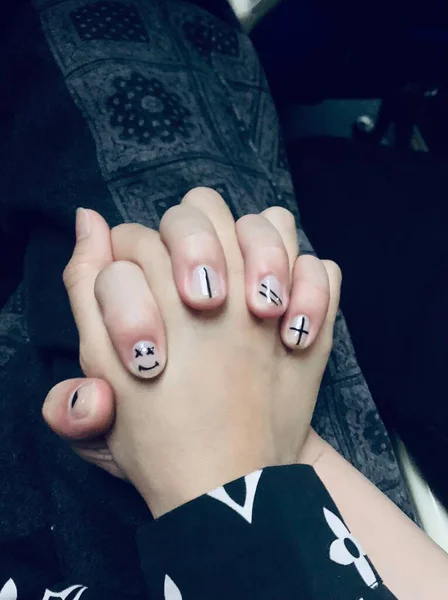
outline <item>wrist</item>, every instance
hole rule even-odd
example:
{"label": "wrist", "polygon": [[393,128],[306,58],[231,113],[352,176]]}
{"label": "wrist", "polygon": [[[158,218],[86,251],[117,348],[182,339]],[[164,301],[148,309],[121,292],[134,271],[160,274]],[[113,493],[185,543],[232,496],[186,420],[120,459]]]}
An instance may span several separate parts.
{"label": "wrist", "polygon": [[186,481],[181,478],[173,478],[174,483],[171,482],[160,486],[155,489],[153,485],[148,489],[140,489],[140,492],[154,518],[158,518],[169,512],[210,492],[218,488],[247,475],[267,465],[262,466],[248,467],[244,469],[232,469],[222,472],[203,473],[199,474],[197,470]]}
{"label": "wrist", "polygon": [[298,457],[297,464],[307,464],[314,467],[322,455],[326,450],[328,446],[326,442],[310,427],[307,437]]}
{"label": "wrist", "polygon": [[[256,464],[251,461],[249,463],[238,467],[234,465],[218,469],[199,468],[191,469],[183,468],[181,473],[178,467],[171,475],[159,480],[157,484],[138,486],[141,494],[154,518],[158,518],[169,512],[209,492],[249,474],[259,469],[275,465],[269,464]],[[297,459],[297,464],[306,464],[314,466],[326,449],[326,442],[311,428]]]}

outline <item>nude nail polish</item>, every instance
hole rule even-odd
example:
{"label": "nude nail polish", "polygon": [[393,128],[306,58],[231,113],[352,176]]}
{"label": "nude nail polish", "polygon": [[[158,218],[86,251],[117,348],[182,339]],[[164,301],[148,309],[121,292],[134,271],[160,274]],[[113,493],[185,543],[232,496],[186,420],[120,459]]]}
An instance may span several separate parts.
{"label": "nude nail polish", "polygon": [[300,349],[307,348],[310,331],[310,322],[308,317],[304,315],[299,315],[290,320],[287,333],[287,337],[288,343],[295,346]]}
{"label": "nude nail polish", "polygon": [[152,341],[143,340],[135,344],[132,349],[132,354],[131,365],[133,370],[138,377],[149,378],[154,377],[160,372],[161,366],[160,356],[157,348]]}
{"label": "nude nail polish", "polygon": [[72,416],[77,419],[81,419],[87,417],[91,408],[91,400],[95,390],[95,383],[91,382],[82,385],[75,391],[69,402],[69,409]]}
{"label": "nude nail polish", "polygon": [[214,269],[206,265],[201,265],[193,269],[191,283],[191,293],[194,298],[199,299],[211,299],[221,295],[221,287],[219,277]]}
{"label": "nude nail polish", "polygon": [[88,212],[83,208],[78,208],[76,212],[76,236],[78,241],[86,237],[90,234],[91,228],[90,217]]}
{"label": "nude nail polish", "polygon": [[283,306],[282,291],[282,287],[277,277],[270,275],[263,278],[259,284],[257,290],[257,300],[259,305],[268,306],[273,308]]}

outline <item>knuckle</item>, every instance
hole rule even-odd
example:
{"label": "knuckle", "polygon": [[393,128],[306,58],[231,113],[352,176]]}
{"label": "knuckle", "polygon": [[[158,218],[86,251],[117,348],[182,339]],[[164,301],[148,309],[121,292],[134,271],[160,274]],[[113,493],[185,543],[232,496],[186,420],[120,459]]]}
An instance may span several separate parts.
{"label": "knuckle", "polygon": [[111,232],[113,236],[119,238],[123,237],[132,236],[143,227],[136,223],[122,223],[112,228]]}
{"label": "knuckle", "polygon": [[182,253],[187,260],[192,257],[201,256],[206,256],[212,253],[214,254],[219,245],[217,237],[211,232],[198,228],[197,230],[189,231],[180,236],[179,240],[181,244],[180,248]]}
{"label": "knuckle", "polygon": [[79,352],[79,364],[82,371],[86,376],[89,372],[91,367],[91,363],[88,349],[85,343],[80,339]]}
{"label": "knuckle", "polygon": [[188,191],[185,195],[182,200],[182,204],[186,204],[197,205],[197,202],[201,204],[204,202],[220,203],[224,202],[222,197],[218,192],[213,189],[208,187],[198,186]]}
{"label": "knuckle", "polygon": [[325,327],[319,340],[319,344],[322,350],[326,355],[330,355],[333,345],[333,327]]}
{"label": "knuckle", "polygon": [[342,281],[342,272],[340,266],[335,262],[331,260],[322,260],[330,280],[336,282],[339,286]]}
{"label": "knuckle", "polygon": [[104,378],[104,373],[107,372],[107,366],[111,364],[109,362],[110,358],[108,352],[98,352],[98,349],[102,347],[97,344],[91,339],[83,339],[81,336],[79,346],[79,364],[82,371],[86,377],[95,377]]}
{"label": "knuckle", "polygon": [[155,250],[160,243],[160,237],[159,233],[154,230],[148,228],[144,228],[137,237],[136,235],[135,238],[134,244],[135,250],[135,257],[139,260],[144,261],[149,259],[153,255]]}
{"label": "knuckle", "polygon": [[65,268],[63,272],[62,277],[66,290],[70,293],[73,289],[79,285],[84,281],[89,278],[91,271],[91,266],[89,262],[81,260],[75,260],[71,259]]}
{"label": "knuckle", "polygon": [[98,274],[97,279],[110,278],[115,278],[120,279],[131,271],[141,270],[136,264],[128,261],[122,260],[118,260],[108,265]]}
{"label": "knuckle", "polygon": [[226,203],[220,194],[216,191],[210,188],[204,187],[198,187],[189,191],[184,197],[181,204],[198,209],[210,218],[214,218],[217,222],[226,221],[234,223],[233,217]]}
{"label": "knuckle", "polygon": [[237,230],[240,234],[245,232],[247,228],[249,228],[253,225],[254,221],[254,220],[258,220],[260,216],[258,215],[249,213],[244,215],[237,220],[236,225]]}
{"label": "knuckle", "polygon": [[159,229],[162,234],[166,229],[168,227],[177,219],[182,216],[183,208],[181,205],[176,205],[167,209],[163,215],[161,219]]}
{"label": "knuckle", "polygon": [[145,323],[145,319],[138,311],[129,310],[123,311],[110,305],[103,313],[103,320],[107,330],[114,333],[116,337],[121,338],[122,336],[126,337],[134,333],[134,331],[138,332],[144,329],[148,329],[148,323]]}
{"label": "knuckle", "polygon": [[134,241],[143,238],[149,234],[152,230],[142,225],[134,223],[124,223],[126,224],[121,224],[115,227],[111,230],[111,238],[115,255],[119,255],[124,252],[126,252],[129,247],[134,244]]}
{"label": "knuckle", "polygon": [[292,212],[287,209],[279,206],[271,207],[265,211],[265,215],[270,216],[280,226],[285,229],[293,228],[294,230],[296,227],[296,223],[295,218]]}

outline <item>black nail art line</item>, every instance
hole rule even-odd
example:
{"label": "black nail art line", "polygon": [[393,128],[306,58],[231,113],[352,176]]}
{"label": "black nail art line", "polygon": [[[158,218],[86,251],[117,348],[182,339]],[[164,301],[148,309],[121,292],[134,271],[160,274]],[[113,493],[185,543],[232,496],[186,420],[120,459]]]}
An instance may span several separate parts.
{"label": "black nail art line", "polygon": [[277,306],[279,306],[279,303],[273,298],[272,297],[268,298],[267,294],[262,291],[259,291],[260,296],[261,295]]}
{"label": "black nail art line", "polygon": [[143,357],[143,353],[144,351],[147,356],[150,355],[154,355],[154,347],[150,347],[148,346],[144,347],[144,345],[141,349],[137,348],[133,349],[135,350],[135,357],[133,358]]}
{"label": "black nail art line", "polygon": [[78,390],[76,390],[75,393],[74,393],[70,403],[71,408],[73,409],[78,399]]}
{"label": "black nail art line", "polygon": [[203,268],[203,271],[205,275],[206,284],[207,288],[207,291],[209,298],[212,298],[212,292],[209,277],[207,270],[204,266]]}
{"label": "black nail art line", "polygon": [[149,367],[147,368],[140,365],[139,366],[138,368],[139,372],[143,371],[147,371],[152,370],[157,367],[160,366],[158,362],[156,361],[154,365],[151,367]]}
{"label": "black nail art line", "polygon": [[297,341],[296,345],[299,345],[301,341],[303,334],[309,335],[309,331],[306,331],[304,327],[305,323],[305,317],[302,317],[302,321],[300,327],[300,328],[291,327],[288,329],[296,331],[299,333],[298,341]]}
{"label": "black nail art line", "polygon": [[269,291],[269,293],[277,299],[280,305],[282,305],[282,301],[280,297],[273,291],[270,289],[268,290],[268,288],[269,287],[265,284],[263,282],[260,286]]}

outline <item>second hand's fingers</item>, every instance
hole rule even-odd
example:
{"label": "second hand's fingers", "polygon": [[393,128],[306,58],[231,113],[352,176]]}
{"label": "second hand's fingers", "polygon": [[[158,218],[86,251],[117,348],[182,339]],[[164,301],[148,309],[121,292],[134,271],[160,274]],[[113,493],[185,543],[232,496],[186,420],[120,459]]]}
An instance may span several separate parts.
{"label": "second hand's fingers", "polygon": [[298,240],[296,222],[293,214],[285,208],[274,206],[265,210],[260,214],[272,224],[277,230],[282,238],[288,255],[290,271],[292,273],[293,268],[299,252],[299,244]]}
{"label": "second hand's fingers", "polygon": [[136,264],[124,261],[119,261],[113,263],[101,271],[95,282],[95,296],[101,308],[103,320],[116,351],[124,364],[134,375],[143,378],[152,378],[160,374],[165,367],[167,354],[164,324],[155,300],[148,286],[144,273]]}
{"label": "second hand's fingers", "polygon": [[322,261],[313,256],[305,255],[297,259],[294,267],[291,294],[288,310],[283,320],[281,328],[281,334],[284,344],[294,350],[307,348],[313,343],[320,331],[326,318],[329,305],[330,293],[328,273]]}
{"label": "second hand's fingers", "polygon": [[283,240],[275,227],[261,215],[247,215],[238,220],[236,225],[238,240],[244,260],[246,299],[249,310],[255,315],[261,318],[278,318],[284,313],[288,305],[290,283],[289,264],[288,257]]}
{"label": "second hand's fingers", "polygon": [[181,204],[170,209],[164,214],[160,226],[160,237],[168,248],[171,258],[173,274],[179,294],[185,303],[192,308],[200,310],[208,310],[216,308],[225,301],[227,285],[227,274],[226,263],[223,250],[215,229],[207,215],[197,208],[186,204]]}
{"label": "second hand's fingers", "polygon": [[319,335],[321,337],[326,337],[328,340],[330,346],[333,338],[333,331],[336,318],[339,307],[341,289],[342,279],[342,274],[339,265],[333,261],[329,260],[322,260],[321,262],[326,270],[329,282],[330,296],[328,309],[326,318]]}

